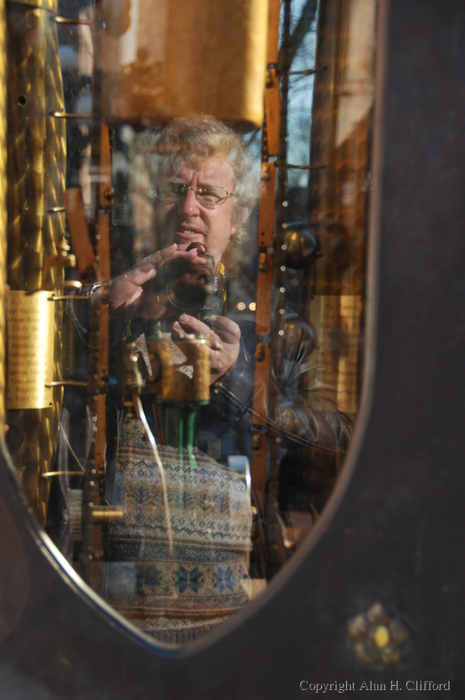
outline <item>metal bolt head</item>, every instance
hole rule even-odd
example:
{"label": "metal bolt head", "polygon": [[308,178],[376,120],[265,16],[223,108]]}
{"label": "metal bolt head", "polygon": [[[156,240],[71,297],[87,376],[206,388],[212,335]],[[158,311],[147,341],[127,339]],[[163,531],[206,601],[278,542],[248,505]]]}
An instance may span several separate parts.
{"label": "metal bolt head", "polygon": [[253,449],[257,450],[261,449],[262,443],[262,441],[260,433],[255,433],[253,434],[253,438],[252,445]]}
{"label": "metal bolt head", "polygon": [[113,206],[114,200],[114,190],[113,188],[109,188],[104,191],[103,196],[104,204],[105,208],[110,208]]}
{"label": "metal bolt head", "polygon": [[255,358],[257,362],[262,362],[265,358],[265,348],[264,343],[259,342],[256,346],[255,353]]}

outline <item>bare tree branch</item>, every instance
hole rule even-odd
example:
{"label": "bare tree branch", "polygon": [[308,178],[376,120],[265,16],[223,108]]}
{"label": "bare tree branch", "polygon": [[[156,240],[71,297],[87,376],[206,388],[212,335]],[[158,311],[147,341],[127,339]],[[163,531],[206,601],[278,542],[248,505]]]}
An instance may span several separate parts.
{"label": "bare tree branch", "polygon": [[[307,0],[298,21],[291,35],[289,45],[289,60],[288,65],[290,66],[304,38],[309,31],[317,13],[318,4],[318,0]],[[279,65],[286,65],[285,57],[282,54],[282,48],[279,53]]]}

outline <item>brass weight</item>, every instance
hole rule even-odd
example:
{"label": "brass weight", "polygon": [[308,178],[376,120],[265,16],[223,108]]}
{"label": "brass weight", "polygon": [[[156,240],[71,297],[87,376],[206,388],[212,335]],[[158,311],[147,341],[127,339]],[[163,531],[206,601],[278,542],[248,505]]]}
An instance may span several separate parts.
{"label": "brass weight", "polygon": [[175,338],[163,336],[160,340],[147,340],[149,354],[160,357],[161,372],[160,397],[162,404],[173,404],[194,403],[201,404],[209,402],[210,394],[210,364],[207,339],[202,337],[195,337]]}

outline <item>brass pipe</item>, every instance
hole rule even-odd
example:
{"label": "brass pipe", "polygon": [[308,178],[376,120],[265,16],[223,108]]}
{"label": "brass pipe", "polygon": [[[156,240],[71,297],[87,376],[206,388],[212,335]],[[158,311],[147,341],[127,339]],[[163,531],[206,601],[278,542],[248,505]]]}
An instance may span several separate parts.
{"label": "brass pipe", "polygon": [[93,24],[93,20],[89,19],[71,18],[64,17],[60,16],[56,16],[52,18],[56,23],[61,24],[85,25],[89,26]]}
{"label": "brass pipe", "polygon": [[86,119],[88,120],[93,118],[92,114],[67,113],[58,111],[50,111],[48,115],[55,118],[66,119]]}
{"label": "brass pipe", "polygon": [[41,473],[41,478],[44,479],[49,479],[55,476],[65,475],[68,476],[80,476],[84,477],[86,472],[82,471],[49,471],[51,472],[46,472],[42,474]]}
{"label": "brass pipe", "polygon": [[124,512],[123,508],[114,507],[106,506],[99,506],[93,508],[91,512],[91,519],[94,524],[102,524],[112,522],[120,522],[124,520]]}
{"label": "brass pipe", "polygon": [[53,301],[54,302],[70,300],[76,301],[81,300],[89,301],[89,296],[87,295],[66,295],[60,296],[56,295],[52,295],[49,299],[49,301]]}
{"label": "brass pipe", "polygon": [[64,381],[55,381],[49,382],[45,384],[46,387],[65,386],[83,387],[87,387],[89,382],[85,381],[80,381],[66,380]]}

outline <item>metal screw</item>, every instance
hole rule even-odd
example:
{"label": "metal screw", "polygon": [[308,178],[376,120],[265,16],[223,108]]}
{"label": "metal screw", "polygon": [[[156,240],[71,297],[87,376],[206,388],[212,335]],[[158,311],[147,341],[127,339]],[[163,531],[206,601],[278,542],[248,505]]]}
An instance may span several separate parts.
{"label": "metal screw", "polygon": [[112,188],[110,189],[106,189],[103,194],[104,204],[105,202],[105,208],[110,208],[113,206],[114,198],[114,189]]}

